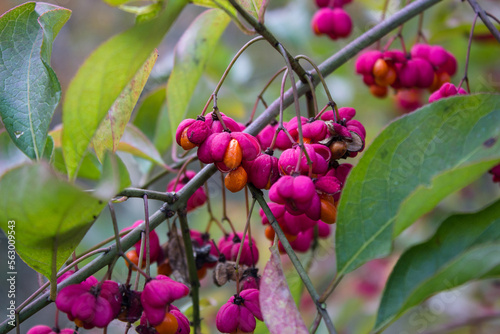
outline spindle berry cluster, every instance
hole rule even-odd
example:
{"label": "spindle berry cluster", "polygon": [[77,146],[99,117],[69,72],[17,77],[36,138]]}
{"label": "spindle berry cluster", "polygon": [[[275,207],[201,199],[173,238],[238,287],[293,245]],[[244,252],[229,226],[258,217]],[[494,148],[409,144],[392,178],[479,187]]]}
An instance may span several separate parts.
{"label": "spindle berry cluster", "polygon": [[353,0],[316,0],[316,5],[320,8],[314,15],[311,22],[312,31],[317,35],[326,35],[333,40],[336,40],[340,38],[344,38],[349,36],[352,30],[352,20],[350,16],[342,7]]}
{"label": "spindle berry cluster", "polygon": [[455,57],[449,52],[441,46],[437,45],[419,44],[415,44],[408,54],[396,49],[384,51],[374,50],[370,50],[363,53],[359,56],[356,62],[356,72],[361,75],[365,84],[370,87],[370,91],[374,96],[382,98],[388,95],[389,88],[393,88],[396,92],[396,96],[403,100],[401,106],[409,109],[421,106],[420,95],[419,91],[426,90],[432,93],[438,90],[445,84],[450,82],[450,78],[457,72],[457,62]]}

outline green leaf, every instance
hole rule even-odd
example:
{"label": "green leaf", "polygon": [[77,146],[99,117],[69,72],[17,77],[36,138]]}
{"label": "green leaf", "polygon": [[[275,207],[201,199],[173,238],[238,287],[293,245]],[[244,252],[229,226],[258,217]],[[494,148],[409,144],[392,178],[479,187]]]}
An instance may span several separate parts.
{"label": "green leaf", "polygon": [[153,20],[138,25],[110,39],[93,52],[81,67],[72,81],[68,88],[63,109],[63,134],[62,138],[63,150],[69,177],[73,179],[83,157],[99,125],[106,115],[108,111],[154,50],[159,44],[180,12],[186,4],[186,0],[171,0],[163,13]]}
{"label": "green leaf", "polygon": [[47,163],[42,163],[23,165],[8,172],[0,179],[0,227],[8,234],[8,221],[15,221],[16,250],[21,258],[32,268],[49,278],[54,271],[60,268],[74,250],[105,205],[105,203],[95,198],[88,193],[68,183],[55,173]]}
{"label": "green leaf", "polygon": [[5,130],[1,131],[0,129],[0,176],[8,170],[26,162],[30,160],[18,149],[10,138],[8,133]]}
{"label": "green leaf", "polygon": [[166,92],[165,87],[161,87],[144,98],[144,99],[137,111],[134,119],[133,124],[147,136],[149,140],[154,140],[156,125],[157,127],[157,120],[161,110],[164,106],[166,101]]}
{"label": "green leaf", "polygon": [[290,290],[291,295],[297,307],[299,307],[302,294],[304,290],[304,285],[302,280],[298,274],[295,269],[291,269],[286,273],[285,278],[286,276],[286,281]]}
{"label": "green leaf", "polygon": [[[231,4],[228,0],[193,0],[192,3],[196,5],[211,8],[218,8],[223,10],[229,15],[233,18],[237,18],[237,12],[235,8]],[[238,0],[238,3],[247,11],[256,18],[258,18],[259,11],[262,4],[262,0]]]}
{"label": "green leaf", "polygon": [[[92,180],[98,181],[101,177],[102,171],[102,166],[93,152],[92,153],[89,149],[84,155],[79,169],[77,173],[77,177]],[[54,151],[53,165],[56,170],[67,175],[67,171],[63,155],[62,148],[56,147]]]}
{"label": "green leaf", "polygon": [[166,152],[174,137],[178,125],[185,117],[192,95],[209,59],[213,52],[221,35],[227,26],[230,20],[228,16],[222,11],[217,9],[213,9],[201,13],[184,33],[178,42],[175,49],[174,67],[171,73],[167,86],[167,109],[165,113],[161,113],[158,122],[154,143],[160,153]]}
{"label": "green leaf", "polygon": [[50,61],[53,41],[62,27],[71,15],[71,11],[61,7],[40,3],[30,2],[14,8],[4,14],[0,18],[0,115],[7,130],[14,143],[31,159],[40,159],[43,155],[50,123],[61,96],[61,88],[56,75],[50,65]]}
{"label": "green leaf", "polygon": [[[77,175],[80,178],[85,178],[91,180],[100,180],[102,172],[102,167],[96,156],[88,150],[83,157],[80,168],[79,169]],[[49,132],[49,136],[53,139],[54,143],[54,147],[53,156],[51,162],[55,169],[62,173],[67,174],[67,171],[63,155],[61,144],[62,128],[62,124],[58,124],[53,130]]]}
{"label": "green leaf", "polygon": [[271,246],[271,256],[264,269],[260,283],[260,288],[259,301],[264,321],[270,333],[274,334],[279,333],[309,333],[306,327],[299,311],[291,295],[283,270],[279,254],[276,246]]}
{"label": "green leaf", "polygon": [[102,0],[106,3],[111,6],[119,6],[127,3],[133,1],[131,0]]}
{"label": "green leaf", "polygon": [[393,238],[422,215],[429,211],[445,197],[469,184],[500,161],[500,95],[479,94],[444,99],[428,105],[413,113],[403,117],[390,124],[372,143],[351,173],[342,194],[339,206],[336,239],[337,265],[339,276],[349,272],[369,260],[387,255],[391,250]]}
{"label": "green leaf", "polygon": [[216,8],[221,9],[227,12],[234,17],[236,17],[237,13],[236,9],[232,6],[228,0],[193,0],[192,3],[199,6],[210,8]]}
{"label": "green leaf", "polygon": [[125,130],[125,132],[120,143],[117,150],[125,152],[130,153],[138,157],[148,160],[161,166],[165,168],[166,165],[161,156],[155,147],[141,131],[132,125],[128,124]]}
{"label": "green leaf", "polygon": [[132,112],[137,102],[146,82],[158,56],[157,50],[155,50],[116,100],[109,110],[105,118],[100,125],[92,141],[95,152],[100,161],[102,161],[106,150],[114,152],[118,149],[118,145],[132,114]]}
{"label": "green leaf", "polygon": [[49,135],[48,135],[45,146],[43,156],[44,159],[50,162],[52,162],[54,157],[54,151],[55,143],[53,138]]}
{"label": "green leaf", "polygon": [[254,16],[256,18],[258,18],[260,8],[262,4],[262,0],[239,0],[240,5],[248,12]]}
{"label": "green leaf", "polygon": [[106,152],[103,161],[102,170],[102,176],[98,184],[93,193],[94,196],[106,201],[114,196],[127,187],[131,186],[131,182],[129,174],[125,165],[117,155],[110,152]]}
{"label": "green leaf", "polygon": [[435,293],[454,288],[471,280],[483,278],[490,276],[489,274],[496,271],[497,275],[500,268],[500,208],[500,201],[498,201],[478,213],[454,215],[445,220],[436,233],[429,241],[412,247],[403,254],[394,268],[387,283],[379,309],[375,327],[378,331],[392,322],[412,307],[420,303]]}

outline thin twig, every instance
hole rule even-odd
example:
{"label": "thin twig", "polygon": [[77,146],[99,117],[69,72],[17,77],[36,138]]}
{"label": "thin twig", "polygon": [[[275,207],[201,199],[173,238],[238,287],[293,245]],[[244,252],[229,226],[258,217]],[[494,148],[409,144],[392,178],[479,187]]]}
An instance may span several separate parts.
{"label": "thin twig", "polygon": [[192,300],[193,306],[193,325],[195,334],[200,333],[200,328],[201,321],[200,316],[199,293],[200,282],[198,277],[192,243],[190,235],[190,231],[187,219],[186,210],[185,208],[178,211],[177,212],[179,219],[183,239],[185,248],[191,288],[190,292]]}
{"label": "thin twig", "polygon": [[158,200],[169,203],[173,203],[176,198],[175,194],[172,192],[160,192],[151,190],[136,188],[126,188],[116,195],[117,198],[122,196],[136,198],[143,198],[144,195],[147,195],[149,199]]}
{"label": "thin twig", "polygon": [[493,24],[489,19],[487,15],[480,5],[478,3],[476,0],[467,0],[470,5],[479,16],[488,29],[500,44],[500,33],[499,31]]}
{"label": "thin twig", "polygon": [[276,234],[294,266],[301,279],[306,287],[314,302],[318,311],[324,319],[327,328],[330,334],[336,334],[337,332],[333,324],[324,304],[319,302],[319,295],[315,289],[310,279],[298,258],[280,227],[277,221],[263,197],[262,192],[250,184],[249,187],[254,197],[259,203]]}
{"label": "thin twig", "polygon": [[146,254],[146,273],[149,277],[150,273],[150,235],[149,216],[148,195],[144,194],[143,198],[145,217],[145,232]]}
{"label": "thin twig", "polygon": [[[266,39],[271,46],[281,53],[279,45],[281,44],[271,32],[265,27],[263,23],[256,19],[250,14],[235,0],[228,0],[231,4],[239,13],[255,30],[258,33],[264,38]],[[286,57],[291,64],[292,69],[296,73],[303,84],[307,84],[307,73],[303,67],[297,62],[289,52],[285,49]],[[312,96],[309,90],[305,93],[306,97],[307,109],[312,111],[314,107]]]}
{"label": "thin twig", "polygon": [[462,86],[463,82],[465,82],[466,83],[467,91],[470,95],[470,88],[468,76],[468,69],[470,57],[470,53],[472,44],[473,36],[474,31],[478,16],[478,13],[476,13],[471,27],[468,44],[467,52],[466,57],[466,61],[464,70],[464,74],[457,88],[459,91]]}

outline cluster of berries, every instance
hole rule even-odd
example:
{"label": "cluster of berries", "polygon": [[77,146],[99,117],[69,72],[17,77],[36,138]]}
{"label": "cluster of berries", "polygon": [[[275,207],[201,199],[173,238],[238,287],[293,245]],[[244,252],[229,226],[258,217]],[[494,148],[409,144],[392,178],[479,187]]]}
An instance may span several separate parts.
{"label": "cluster of berries", "polygon": [[261,311],[259,301],[259,289],[246,289],[231,297],[219,310],[216,317],[216,325],[218,330],[223,333],[253,333],[256,327],[256,318],[261,321],[263,321],[263,317]]}
{"label": "cluster of berries", "polygon": [[[457,62],[455,57],[449,52],[439,45],[415,44],[408,55],[400,50],[389,50],[384,52],[376,50],[367,51],[360,55],[356,62],[356,72],[363,76],[363,82],[370,87],[370,91],[374,96],[382,98],[387,95],[389,86],[394,88],[403,99],[402,106],[410,108],[421,105],[418,98],[420,96],[419,91],[427,89],[432,93],[436,91],[446,83],[450,82],[450,77],[456,73],[457,67]],[[414,104],[405,103],[407,100],[412,101]],[[408,99],[408,90],[412,98]]]}
{"label": "cluster of berries", "polygon": [[[269,190],[270,208],[294,249],[301,252],[307,251],[312,245],[316,227],[318,237],[325,238],[331,234],[330,224],[335,223],[337,203],[346,178],[352,167],[349,163],[340,164],[339,159],[354,157],[364,149],[366,133],[363,125],[354,118],[356,111],[352,108],[325,111],[320,118],[295,118],[284,124],[285,130],[278,132],[278,122],[269,123],[256,137],[243,132],[244,127],[229,117],[216,111],[196,119],[188,119],[181,122],[176,133],[176,142],[187,151],[198,146],[197,156],[202,163],[214,163],[221,173],[225,173],[225,187],[234,193],[240,190],[248,183],[252,183],[256,188]],[[222,333],[252,332],[256,325],[255,319],[263,320],[258,301],[259,277],[255,268],[259,255],[254,238],[244,238],[242,233],[233,233],[223,236],[216,247],[207,234],[192,230],[191,237],[195,251],[198,273],[214,266],[214,282],[220,286],[230,280],[239,281],[241,291],[222,306],[217,315],[217,327]],[[274,233],[261,209],[262,222],[266,227],[266,236],[273,241]],[[238,266],[243,266],[242,274],[236,273],[234,269],[241,248]],[[299,125],[302,130],[304,146],[299,145]],[[168,191],[175,191],[181,188],[171,182]],[[274,148],[283,151],[279,157],[274,156]],[[281,243],[278,248],[283,251]]]}
{"label": "cluster of berries", "polygon": [[[147,333],[158,334],[190,333],[190,327],[188,319],[175,306],[171,305],[172,302],[188,295],[190,289],[185,285],[162,275],[158,276],[147,281],[142,292],[130,290],[130,285],[121,285],[114,281],[108,280],[100,282],[93,276],[88,277],[85,281],[65,287],[58,294],[55,302],[58,310],[66,313],[69,319],[75,323],[77,327],[86,329],[99,328],[106,328],[112,320],[117,319],[121,321],[132,323],[140,319],[140,325],[135,329],[138,333],[143,334]],[[28,334],[76,333],[75,329],[65,329],[53,328],[43,325],[39,325],[29,329]],[[58,278],[57,283],[62,282],[75,272],[69,271]]]}
{"label": "cluster of berries", "polygon": [[[259,253],[254,239],[245,238],[242,243],[243,233],[241,232],[227,234],[220,239],[217,246],[212,241],[209,234],[191,229],[190,234],[195,256],[196,267],[198,272],[198,278],[201,279],[205,277],[208,269],[214,268],[221,263],[225,264],[228,260],[234,265],[241,247],[242,247],[239,263],[240,266],[254,267],[257,263],[259,258]],[[219,287],[224,284],[227,280],[221,284],[215,277],[216,275],[214,271],[214,280]]]}
{"label": "cluster of berries", "polygon": [[[318,225],[321,231],[320,236],[327,237],[330,233],[323,223],[334,224],[336,217],[336,204],[346,178],[352,166],[348,164],[339,164],[338,160],[356,156],[364,147],[366,133],[363,125],[354,118],[356,111],[352,108],[341,108],[337,111],[330,110],[323,113],[320,119],[300,117],[300,123],[303,135],[304,148],[297,144],[299,140],[299,120],[295,118],[283,124],[290,137],[283,131],[276,134],[278,124],[274,123],[267,126],[255,137],[240,131],[242,127],[229,117],[221,114],[212,113],[203,118],[185,120],[179,125],[176,135],[177,141],[182,148],[189,149],[198,146],[198,158],[205,163],[214,163],[221,172],[226,173],[225,184],[228,189],[234,192],[242,189],[248,182],[260,189],[268,189],[274,212],[281,226],[296,249],[304,251],[308,249],[314,234],[313,228]],[[234,262],[237,251],[225,255],[224,246],[218,245],[222,253]],[[283,151],[279,158],[274,156],[274,147]],[[254,256],[254,264],[257,257],[248,249],[248,254]],[[268,229],[268,237],[272,238],[272,231]],[[226,240],[233,240],[234,236],[228,236]]]}
{"label": "cluster of berries", "polygon": [[[143,292],[131,290],[129,285],[121,285],[111,279],[100,282],[92,275],[81,283],[67,286],[60,291],[56,299],[56,306],[61,311],[67,313],[68,318],[81,328],[90,329],[95,327],[104,328],[114,319],[132,323],[140,319],[140,325],[135,329],[139,333],[172,334],[177,333],[190,333],[189,320],[171,303],[176,300],[187,296],[190,288],[163,275],[158,275],[146,282]],[[58,278],[58,283],[69,277],[74,272],[70,271]],[[40,330],[48,326],[35,326],[33,334],[46,333]]]}
{"label": "cluster of berries", "polygon": [[[190,230],[191,237],[199,280],[207,275],[207,269],[216,267],[214,271],[214,282],[220,287],[229,280],[236,280],[234,269],[239,251],[242,246],[239,265],[243,267],[242,274],[238,276],[242,290],[252,289],[253,293],[247,296],[248,292],[241,293],[239,297],[234,297],[227,302],[233,302],[239,306],[244,305],[244,301],[248,300],[246,307],[260,312],[258,305],[258,291],[260,278],[257,274],[258,270],[254,268],[259,258],[259,253],[254,239],[245,238],[242,243],[243,233],[239,232],[226,235],[219,240],[217,248],[208,234],[195,230]],[[124,320],[137,321],[143,309],[141,325],[137,327],[137,333],[189,333],[189,322],[171,302],[188,294],[187,286],[172,280],[168,277],[176,268],[171,268],[168,257],[164,253],[165,246],[160,245],[159,239],[154,229],[149,235],[150,263],[158,262],[158,273],[157,278],[146,283],[143,293],[127,290],[128,300],[136,299],[136,307],[135,316],[129,315]],[[140,252],[140,241],[126,255],[137,266]],[[237,326],[241,319],[241,328],[248,328],[245,310],[243,310],[241,316],[234,319]],[[91,327],[100,327],[115,318],[109,316]],[[122,232],[136,227],[144,221],[139,220]],[[78,321],[81,317],[67,313],[71,320]],[[97,284],[97,280],[91,278],[89,283],[82,283],[93,285]],[[262,321],[261,313],[255,313],[255,317]],[[228,315],[235,315],[231,312],[240,309],[230,308]],[[145,266],[145,254],[141,263]],[[148,332],[153,326],[156,332]],[[222,331],[227,327],[222,327],[218,330]],[[253,319],[253,327],[255,327],[255,319]],[[131,305],[131,301],[125,304]],[[76,322],[82,325],[86,324]]]}
{"label": "cluster of berries", "polygon": [[176,140],[178,144],[186,150],[199,146],[197,153],[199,160],[204,163],[215,163],[220,172],[227,173],[225,180],[226,188],[233,192],[239,191],[246,185],[248,177],[242,165],[244,162],[254,160],[260,152],[260,146],[256,138],[248,134],[242,132],[242,127],[229,117],[221,113],[212,112],[205,117],[200,115],[196,120],[192,119],[187,119],[181,122],[176,133]]}
{"label": "cluster of berries", "polygon": [[343,10],[343,6],[351,2],[353,0],[316,0],[316,4],[320,9],[315,14],[312,19],[311,24],[313,32],[317,35],[328,35],[332,40],[336,40],[339,38],[344,38],[349,36],[352,30],[352,22],[351,18],[347,12]]}

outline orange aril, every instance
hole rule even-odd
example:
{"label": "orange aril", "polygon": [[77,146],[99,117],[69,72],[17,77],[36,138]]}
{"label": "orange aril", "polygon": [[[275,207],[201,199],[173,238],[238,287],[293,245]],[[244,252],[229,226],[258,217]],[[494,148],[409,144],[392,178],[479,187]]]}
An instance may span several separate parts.
{"label": "orange aril", "polygon": [[380,77],[375,76],[375,83],[380,86],[389,86],[393,84],[396,81],[397,77],[397,73],[393,66],[389,66],[389,68],[387,72],[384,76],[380,76]]}
{"label": "orange aril", "polygon": [[327,200],[323,199],[321,199],[321,212],[320,219],[324,222],[328,224],[334,224],[336,221],[337,210],[334,204],[331,202]]}
{"label": "orange aril", "polygon": [[[140,266],[138,265],[139,261],[139,257],[136,251],[137,250],[131,250],[127,252],[125,256],[134,264],[137,266]],[[136,268],[130,265],[126,260],[126,264],[128,268],[132,267],[132,270],[136,271]],[[141,268],[144,268],[146,264],[146,261],[143,260],[141,266]]]}
{"label": "orange aril", "polygon": [[185,128],[187,129],[184,129],[181,135],[180,144],[183,149],[188,150],[192,149],[193,148],[197,146],[194,143],[190,142],[188,137],[187,132],[189,128]]}
{"label": "orange aril", "polygon": [[375,77],[382,77],[386,76],[389,70],[389,66],[385,60],[381,58],[375,62],[375,63],[373,67],[372,72]]}
{"label": "orange aril", "polygon": [[204,265],[203,267],[197,270],[197,275],[199,280],[203,279],[206,275],[207,273],[207,269]]}
{"label": "orange aril", "polygon": [[178,322],[174,315],[168,312],[167,312],[163,321],[163,322],[156,326],[155,327],[156,331],[160,334],[174,334],[177,332],[178,326]]}
{"label": "orange aril", "polygon": [[450,82],[451,79],[448,73],[443,71],[442,71],[434,74],[434,79],[432,84],[429,89],[430,92],[433,92],[437,90],[445,83]]}
{"label": "orange aril", "polygon": [[167,259],[157,267],[157,274],[166,276],[170,276],[171,275],[173,271],[171,267],[168,259]]}
{"label": "orange aril", "polygon": [[227,174],[224,181],[226,188],[232,192],[237,192],[243,189],[247,182],[247,174],[243,167],[239,166],[237,169],[233,170]]}
{"label": "orange aril", "polygon": [[381,98],[385,97],[387,95],[388,91],[387,87],[384,87],[376,85],[371,85],[370,87],[370,91],[373,96]]}
{"label": "orange aril", "polygon": [[285,236],[289,242],[292,242],[296,240],[297,239],[297,235],[287,234],[289,233],[285,233],[284,232]]}
{"label": "orange aril", "polygon": [[269,225],[267,227],[266,225],[265,234],[266,238],[271,241],[274,241],[275,236],[275,232],[273,228]]}
{"label": "orange aril", "polygon": [[231,170],[235,169],[239,166],[240,166],[242,159],[242,150],[240,145],[236,139],[231,139],[224,154],[223,161],[224,164]]}

